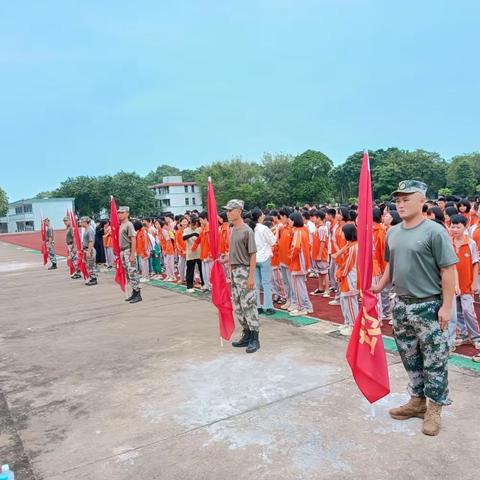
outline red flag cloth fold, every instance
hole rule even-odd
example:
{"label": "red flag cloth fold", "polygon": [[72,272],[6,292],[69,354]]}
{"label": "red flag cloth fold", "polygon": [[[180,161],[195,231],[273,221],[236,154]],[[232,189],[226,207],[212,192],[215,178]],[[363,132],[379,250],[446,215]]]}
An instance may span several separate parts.
{"label": "red flag cloth fold", "polygon": [[48,252],[46,242],[46,225],[42,216],[41,221],[41,236],[42,244],[41,249],[43,260],[43,264],[46,265],[48,261]]}
{"label": "red flag cloth fold", "polygon": [[377,297],[370,291],[372,282],[373,264],[373,218],[371,180],[368,154],[365,150],[363,158],[359,184],[359,196],[357,221],[358,235],[358,268],[361,282],[362,302],[349,343],[346,356],[356,383],[361,392],[371,404],[386,396],[390,391],[388,369],[381,330],[381,322],[378,318],[377,307]]}
{"label": "red flag cloth fold", "polygon": [[70,211],[70,215],[74,236],[74,240],[77,251],[77,266],[80,271],[86,280],[89,276],[83,254],[83,249],[82,242],[75,215],[74,211]]}
{"label": "red flag cloth fold", "polygon": [[[69,249],[67,245],[66,253],[67,263],[67,267],[68,265],[70,275],[74,275],[72,274],[75,273],[75,267],[71,257]],[[70,211],[67,209],[66,215],[70,220],[71,218]]]}
{"label": "red flag cloth fold", "polygon": [[122,291],[125,292],[126,290],[126,274],[120,254],[119,232],[120,226],[117,209],[116,203],[114,198],[112,195],[111,199],[110,212],[110,221],[112,241],[112,247],[114,252],[115,258],[116,273],[115,277],[115,281],[119,284]]}
{"label": "red flag cloth fold", "polygon": [[217,307],[219,316],[219,324],[220,336],[227,341],[230,340],[235,328],[233,314],[233,310],[230,293],[226,281],[225,272],[222,265],[218,262],[219,243],[218,214],[213,185],[209,177],[208,186],[208,205],[209,235],[211,254],[213,261],[213,265],[211,273],[212,297],[212,303]]}

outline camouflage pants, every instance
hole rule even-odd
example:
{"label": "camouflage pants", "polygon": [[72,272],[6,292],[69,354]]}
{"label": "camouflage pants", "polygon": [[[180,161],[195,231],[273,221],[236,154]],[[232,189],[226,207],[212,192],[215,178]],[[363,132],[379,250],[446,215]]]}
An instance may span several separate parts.
{"label": "camouflage pants", "polygon": [[73,264],[75,269],[75,273],[80,273],[80,271],[77,265],[77,252],[73,250],[73,245],[67,245],[68,250],[68,254]]}
{"label": "camouflage pants", "polygon": [[96,251],[93,247],[92,251],[92,255],[90,258],[87,254],[87,249],[83,249],[84,255],[84,257],[88,274],[91,279],[95,279],[97,278],[96,265]]}
{"label": "camouflage pants", "polygon": [[256,300],[256,292],[255,288],[251,289],[247,288],[247,282],[249,274],[249,267],[243,266],[232,266],[231,285],[233,304],[234,309],[237,319],[244,329],[248,329],[252,331],[259,331],[260,326]]}
{"label": "camouflage pants", "polygon": [[452,402],[448,399],[448,363],[449,351],[446,332],[441,331],[438,319],[438,312],[441,305],[441,300],[436,300],[420,303],[407,304],[397,296],[393,310],[394,337],[404,366],[409,377],[408,390],[411,396],[426,397],[441,405],[448,405]]}
{"label": "camouflage pants", "polygon": [[55,244],[53,240],[51,243],[47,245],[48,257],[50,261],[52,264],[56,264],[57,262],[57,260],[55,252]]}
{"label": "camouflage pants", "polygon": [[120,252],[121,260],[123,264],[126,274],[127,281],[130,286],[133,290],[140,290],[140,277],[138,273],[136,260],[132,266],[130,261],[131,251],[130,249],[125,249]]}

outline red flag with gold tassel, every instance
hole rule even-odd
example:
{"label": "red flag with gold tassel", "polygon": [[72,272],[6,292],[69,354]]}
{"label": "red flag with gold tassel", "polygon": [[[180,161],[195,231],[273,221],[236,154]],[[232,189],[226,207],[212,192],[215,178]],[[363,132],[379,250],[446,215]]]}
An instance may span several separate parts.
{"label": "red flag with gold tassel", "polygon": [[386,396],[390,391],[388,369],[381,330],[381,322],[378,318],[377,305],[377,298],[371,291],[373,267],[373,214],[370,170],[368,152],[364,151],[359,186],[359,195],[357,223],[358,227],[358,268],[361,282],[362,302],[349,343],[346,356],[356,383],[361,392],[371,404]]}

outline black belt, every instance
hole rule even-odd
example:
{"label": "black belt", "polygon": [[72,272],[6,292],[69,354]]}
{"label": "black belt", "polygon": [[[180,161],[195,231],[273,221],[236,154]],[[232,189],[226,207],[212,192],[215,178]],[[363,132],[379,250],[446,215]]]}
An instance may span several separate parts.
{"label": "black belt", "polygon": [[424,297],[423,298],[408,296],[398,296],[398,299],[402,301],[403,303],[408,304],[416,304],[430,302],[437,301],[441,301],[441,298],[442,299],[440,295],[432,295],[434,296]]}

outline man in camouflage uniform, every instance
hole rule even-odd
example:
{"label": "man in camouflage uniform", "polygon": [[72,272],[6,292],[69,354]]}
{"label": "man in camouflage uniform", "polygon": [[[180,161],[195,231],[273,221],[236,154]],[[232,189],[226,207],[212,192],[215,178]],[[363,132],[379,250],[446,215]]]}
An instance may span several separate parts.
{"label": "man in camouflage uniform", "polygon": [[96,260],[96,251],[94,247],[95,235],[91,225],[91,219],[87,216],[81,218],[81,225],[84,229],[82,241],[82,247],[86,264],[87,270],[89,275],[89,279],[84,285],[90,286],[97,285]]}
{"label": "man in camouflage uniform", "polygon": [[52,270],[57,269],[57,260],[55,252],[54,232],[49,219],[45,218],[44,220],[46,237],[46,243],[48,254],[49,259],[52,265],[47,270]]}
{"label": "man in camouflage uniform", "polygon": [[231,268],[231,287],[234,310],[243,330],[242,338],[237,342],[232,342],[233,347],[246,347],[246,353],[252,353],[260,349],[259,334],[259,319],[256,298],[255,282],[256,248],[254,233],[252,229],[244,223],[242,216],[244,202],[240,200],[231,200],[225,207],[229,221],[234,226],[231,230],[229,254],[222,255],[220,260],[223,264],[229,261]]}
{"label": "man in camouflage uniform", "polygon": [[117,209],[120,222],[119,234],[120,252],[121,260],[125,270],[128,283],[132,289],[132,294],[125,300],[131,303],[136,303],[142,301],[140,289],[140,278],[137,270],[136,255],[136,233],[133,225],[129,218],[129,206],[121,206]]}
{"label": "man in camouflage uniform", "polygon": [[81,278],[80,270],[78,269],[77,260],[77,252],[76,247],[74,241],[74,235],[73,228],[71,224],[71,219],[67,216],[62,219],[66,228],[66,243],[68,251],[68,254],[74,266],[75,272],[71,276],[72,279],[77,279]]}
{"label": "man in camouflage uniform", "polygon": [[379,284],[371,290],[376,294],[392,283],[396,296],[393,313],[394,337],[404,366],[409,377],[409,391],[411,398],[407,404],[390,410],[391,417],[400,420],[416,417],[424,418],[422,432],[427,435],[436,435],[440,432],[442,406],[451,404],[448,395],[448,361],[449,351],[447,339],[448,324],[450,320],[455,292],[455,273],[457,258],[446,229],[437,223],[423,218],[422,211],[427,187],[424,183],[413,180],[401,181],[398,189],[393,193],[399,214],[404,222],[388,230],[384,260],[388,262],[386,270]]}

